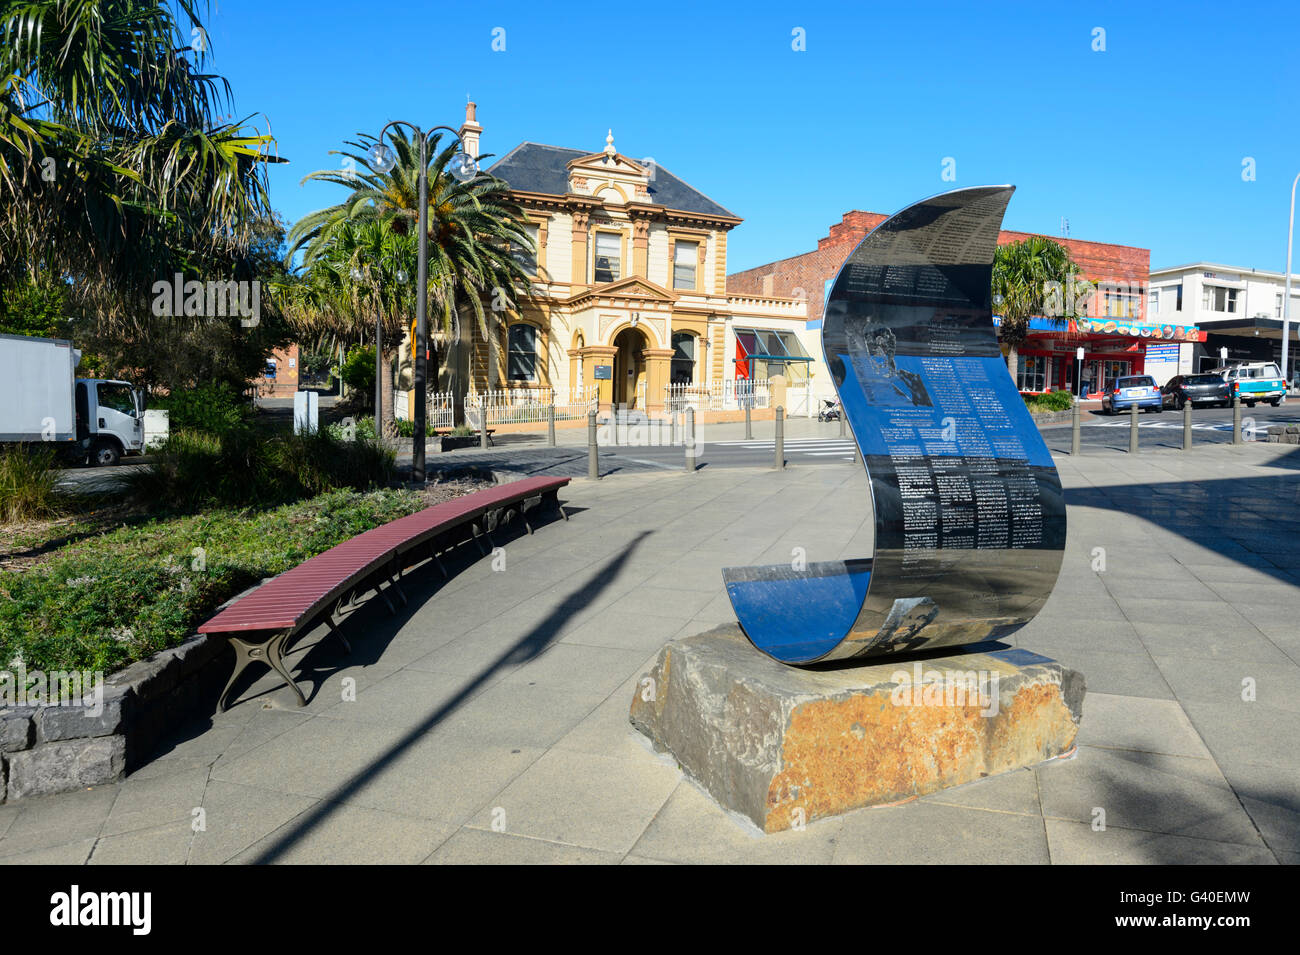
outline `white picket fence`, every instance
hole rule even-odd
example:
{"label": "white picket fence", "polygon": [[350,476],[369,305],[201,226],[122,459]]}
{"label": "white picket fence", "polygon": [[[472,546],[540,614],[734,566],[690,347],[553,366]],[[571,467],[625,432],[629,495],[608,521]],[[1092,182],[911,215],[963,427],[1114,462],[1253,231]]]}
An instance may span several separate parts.
{"label": "white picket fence", "polygon": [[723,379],[700,384],[672,384],[666,387],[666,410],[671,413],[683,411],[691,407],[699,411],[707,410],[716,411],[743,409],[748,402],[752,408],[770,408],[771,391],[769,382],[746,379]]}
{"label": "white picket fence", "polygon": [[[549,408],[554,406],[556,421],[581,419],[597,407],[597,389],[579,387],[570,392],[557,392],[552,389],[515,389],[468,393],[464,399],[467,419],[472,416],[478,422],[477,409],[485,407],[488,427],[525,423],[538,423],[547,421]],[[429,394],[428,415],[430,429],[449,429],[454,427],[454,413],[455,395],[449,391]]]}

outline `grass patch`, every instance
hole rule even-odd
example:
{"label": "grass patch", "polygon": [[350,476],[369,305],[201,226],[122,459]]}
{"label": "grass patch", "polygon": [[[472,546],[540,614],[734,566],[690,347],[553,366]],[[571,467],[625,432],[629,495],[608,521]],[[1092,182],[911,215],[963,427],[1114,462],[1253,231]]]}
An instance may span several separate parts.
{"label": "grass patch", "polygon": [[47,445],[16,444],[0,449],[0,523],[9,524],[52,517],[61,512],[62,504],[57,497],[55,487],[59,474],[56,466],[56,453],[54,448]]}
{"label": "grass patch", "polygon": [[370,491],[336,490],[303,501],[261,511],[232,508],[154,520],[119,528],[66,545],[39,564],[20,571],[0,571],[0,669],[23,663],[27,668],[114,671],[182,641],[222,603],[262,578],[277,575],[361,532],[422,509],[431,502],[424,494],[402,488]]}
{"label": "grass patch", "polygon": [[237,429],[221,435],[189,430],[175,431],[153,454],[152,464],[135,469],[125,481],[133,499],[172,511],[191,512],[205,507],[264,506],[279,504],[338,489],[360,490],[389,484],[395,473],[395,455],[372,440],[342,440],[324,429],[314,433],[266,436],[247,429]]}

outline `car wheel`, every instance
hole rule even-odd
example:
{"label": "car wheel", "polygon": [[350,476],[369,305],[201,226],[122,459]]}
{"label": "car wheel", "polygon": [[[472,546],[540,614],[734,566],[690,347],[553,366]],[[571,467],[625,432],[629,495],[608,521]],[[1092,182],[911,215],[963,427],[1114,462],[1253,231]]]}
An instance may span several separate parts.
{"label": "car wheel", "polygon": [[1244,403],[1248,409],[1254,409],[1256,402],[1252,401],[1249,401]]}
{"label": "car wheel", "polygon": [[92,462],[95,466],[106,467],[116,466],[120,461],[120,452],[116,444],[108,441],[101,441],[96,444],[92,450],[91,455]]}
{"label": "car wheel", "polygon": [[1280,403],[1280,399],[1270,399],[1269,404],[1273,407],[1279,407]]}

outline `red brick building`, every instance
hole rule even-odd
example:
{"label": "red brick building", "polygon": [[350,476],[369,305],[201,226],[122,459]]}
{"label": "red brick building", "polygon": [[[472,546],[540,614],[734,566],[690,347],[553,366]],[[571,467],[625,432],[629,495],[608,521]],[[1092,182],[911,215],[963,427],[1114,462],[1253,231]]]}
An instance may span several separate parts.
{"label": "red brick building", "polygon": [[298,359],[299,349],[297,344],[290,344],[281,349],[276,349],[267,360],[263,375],[252,380],[251,384],[256,390],[257,396],[263,398],[274,398],[293,397],[298,389],[299,377]]}
{"label": "red brick building", "polygon": [[[1085,347],[1082,378],[1090,393],[1099,394],[1103,383],[1145,370],[1148,345],[1160,340],[1180,342],[1193,340],[1195,333],[1181,326],[1150,325],[1146,321],[1146,288],[1151,252],[1145,248],[1049,236],[1066,247],[1081,270],[1081,277],[1098,287],[1085,309],[1087,318],[1056,329],[1041,320],[1020,349],[1019,386],[1027,393],[1063,388],[1073,390],[1078,346]],[[888,215],[856,210],[848,212],[818,241],[816,250],[729,275],[727,288],[741,294],[806,298],[810,325],[820,324],[827,292],[842,263],[856,245]],[[1031,233],[1003,230],[998,241],[1001,246],[1028,238]],[[1167,350],[1152,349],[1152,357],[1165,357]]]}

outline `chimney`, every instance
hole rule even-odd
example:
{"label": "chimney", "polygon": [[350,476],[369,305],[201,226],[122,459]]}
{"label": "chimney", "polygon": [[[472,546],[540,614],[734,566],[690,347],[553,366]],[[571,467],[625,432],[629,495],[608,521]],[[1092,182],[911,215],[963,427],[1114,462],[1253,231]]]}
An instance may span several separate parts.
{"label": "chimney", "polygon": [[465,152],[476,159],[479,155],[479,139],[483,128],[476,122],[476,103],[467,101],[465,120],[459,131],[460,136]]}

